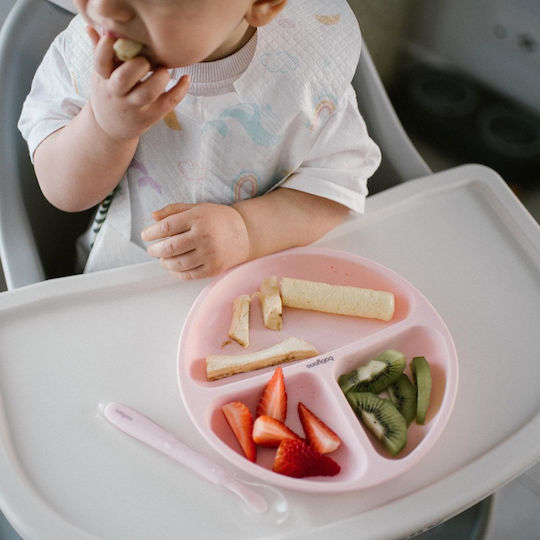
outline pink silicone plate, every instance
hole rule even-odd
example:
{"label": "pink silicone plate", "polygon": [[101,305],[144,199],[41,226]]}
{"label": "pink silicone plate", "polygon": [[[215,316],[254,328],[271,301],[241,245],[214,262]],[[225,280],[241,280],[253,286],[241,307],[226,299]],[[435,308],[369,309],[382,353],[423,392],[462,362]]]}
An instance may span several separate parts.
{"label": "pink silicone plate", "polygon": [[[457,390],[458,366],[455,348],[449,331],[437,312],[419,291],[399,275],[375,262],[346,252],[319,248],[296,248],[259,259],[231,270],[214,280],[200,295],[192,307],[181,333],[178,356],[178,370],[180,389],[190,417],[201,433],[218,452],[239,468],[266,482],[296,490],[337,492],[364,488],[384,482],[401,474],[420,461],[441,434],[451,414]],[[288,398],[287,426],[303,437],[303,430],[296,411],[300,400],[335,431],[343,441],[341,447],[330,455],[341,467],[341,472],[333,477],[312,477],[297,479],[274,473],[271,469],[276,450],[258,447],[257,462],[253,463],[245,458],[221,410],[221,406],[230,401],[243,401],[254,415],[259,398],[275,368],[271,367],[210,382],[206,380],[205,357],[210,354],[233,354],[253,351],[271,346],[289,336],[301,338],[313,344],[320,353],[316,358],[282,364]],[[388,348],[398,349],[407,357],[406,373],[410,374],[409,364],[413,356],[425,356],[431,367],[433,382],[430,406],[425,425],[413,423],[409,426],[407,447],[394,459],[361,425],[336,382],[340,375],[369,360]],[[265,329],[257,299],[251,302],[250,345],[248,350],[227,339],[233,301],[239,294],[251,294],[257,291],[262,280],[271,275],[297,278],[390,291],[395,295],[396,307],[393,319],[389,322],[286,308],[283,312],[283,329],[278,332]]]}

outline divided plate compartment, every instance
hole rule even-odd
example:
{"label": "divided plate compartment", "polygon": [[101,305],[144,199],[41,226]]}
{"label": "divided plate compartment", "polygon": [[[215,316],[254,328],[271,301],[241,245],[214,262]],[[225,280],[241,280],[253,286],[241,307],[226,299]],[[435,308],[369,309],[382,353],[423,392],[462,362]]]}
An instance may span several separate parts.
{"label": "divided plate compartment", "polygon": [[[178,374],[181,393],[188,412],[196,427],[217,452],[242,471],[274,485],[307,492],[339,492],[370,487],[398,476],[420,461],[442,433],[453,408],[458,385],[458,361],[452,338],[444,322],[430,303],[413,285],[391,270],[373,261],[345,252],[321,248],[308,247],[290,249],[234,268],[216,279],[202,292],[192,307],[181,332],[178,354]],[[254,418],[258,401],[276,367],[270,367],[213,381],[206,380],[205,359],[209,354],[240,354],[266,348],[290,336],[301,338],[313,344],[319,352],[316,357],[282,364],[288,400],[286,425],[302,437],[304,433],[296,409],[300,400],[342,439],[341,447],[329,455],[341,466],[340,473],[332,477],[291,478],[271,471],[276,450],[257,446],[257,463],[247,461],[220,408],[229,401],[241,401],[247,405]],[[425,356],[431,367],[433,383],[429,410],[425,425],[409,424],[407,446],[395,457],[390,456],[381,443],[370,434],[354,413],[337,383],[339,376],[372,359],[389,348],[400,350],[407,359],[406,373],[411,379],[410,362],[414,356]],[[241,294],[255,294],[263,279],[274,275],[278,278],[291,277],[393,292],[395,297],[395,315],[390,322],[283,307],[283,330],[275,331],[264,328],[258,299],[252,299],[250,314],[250,344],[247,350],[228,338],[233,300]]]}

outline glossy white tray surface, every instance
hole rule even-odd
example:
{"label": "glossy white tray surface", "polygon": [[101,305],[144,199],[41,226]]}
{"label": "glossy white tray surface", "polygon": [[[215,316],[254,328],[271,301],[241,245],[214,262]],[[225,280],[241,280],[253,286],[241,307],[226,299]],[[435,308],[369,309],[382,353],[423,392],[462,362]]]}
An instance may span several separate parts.
{"label": "glossy white tray surface", "polygon": [[454,405],[445,427],[423,457],[406,470],[379,483],[329,493],[281,487],[292,511],[283,525],[251,520],[231,497],[175,463],[115,429],[99,414],[98,404],[114,401],[128,404],[164,427],[186,444],[246,478],[255,478],[251,470],[222,454],[194,425],[179,391],[177,368],[178,339],[192,305],[210,281],[180,283],[153,263],[88,275],[55,280],[0,295],[0,508],[23,537],[60,540],[99,539],[256,538],[354,538],[400,538],[454,515],[507,483],[540,459],[540,395],[538,388],[540,337],[540,235],[538,225],[497,175],[484,167],[465,166],[407,183],[369,198],[365,215],[351,218],[315,246],[347,252],[392,270],[424,295],[444,322],[455,345],[460,374]]}

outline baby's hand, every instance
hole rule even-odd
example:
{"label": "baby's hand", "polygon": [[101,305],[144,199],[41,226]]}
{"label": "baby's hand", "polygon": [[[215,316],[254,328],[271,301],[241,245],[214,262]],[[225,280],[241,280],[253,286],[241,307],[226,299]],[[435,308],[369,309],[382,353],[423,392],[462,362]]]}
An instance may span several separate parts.
{"label": "baby's hand", "polygon": [[247,260],[250,253],[249,236],[243,219],[240,213],[232,207],[226,205],[206,203],[193,204],[175,203],[153,213],[156,223],[144,230],[141,236],[144,241],[156,241],[147,248],[149,254],[160,259],[161,265],[182,279],[196,279],[210,277]]}
{"label": "baby's hand", "polygon": [[188,77],[184,76],[171,88],[166,92],[165,89],[170,79],[168,71],[164,67],[154,69],[146,58],[139,56],[119,65],[113,50],[114,39],[109,36],[101,36],[89,26],[88,33],[94,45],[94,70],[90,102],[97,124],[114,140],[131,140],[139,137],[179,103],[187,93],[189,85]]}

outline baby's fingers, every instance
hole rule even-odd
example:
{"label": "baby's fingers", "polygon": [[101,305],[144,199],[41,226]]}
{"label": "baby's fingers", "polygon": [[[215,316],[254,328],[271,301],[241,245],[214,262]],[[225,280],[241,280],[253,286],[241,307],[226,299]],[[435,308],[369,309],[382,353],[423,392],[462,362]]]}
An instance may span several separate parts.
{"label": "baby's fingers", "polygon": [[166,92],[162,93],[156,101],[156,108],[161,111],[161,117],[176,107],[181,100],[185,97],[189,89],[189,75],[184,75],[175,85]]}
{"label": "baby's fingers", "polygon": [[92,42],[93,46],[96,47],[99,41],[100,37],[99,33],[91,26],[87,26],[86,30],[89,37]]}
{"label": "baby's fingers", "polygon": [[148,246],[147,251],[149,255],[170,262],[169,270],[178,269],[172,261],[175,261],[181,257],[183,263],[189,262],[188,266],[181,265],[180,270],[189,269],[200,264],[200,262],[195,263],[194,257],[196,252],[195,249],[197,245],[196,240],[188,233],[184,233],[160,240]]}
{"label": "baby's fingers", "polygon": [[[141,236],[143,241],[148,242],[163,239],[184,233],[191,229],[191,222],[186,215],[180,212],[172,214],[162,219],[151,225],[142,231]],[[161,255],[153,255],[156,256],[163,256]]]}
{"label": "baby's fingers", "polygon": [[193,207],[195,204],[187,203],[172,203],[158,210],[157,210],[152,213],[152,217],[155,221],[159,221],[170,216],[183,212]]}
{"label": "baby's fingers", "polygon": [[108,79],[115,68],[115,57],[113,47],[114,40],[109,36],[101,36],[95,46],[94,55],[94,64],[95,70],[103,79]]}
{"label": "baby's fingers", "polygon": [[[147,105],[154,104],[163,92],[170,79],[168,71],[164,68],[158,68],[144,80],[137,84],[129,94],[128,99],[131,104],[137,107],[143,107]],[[131,61],[135,62],[136,59]]]}
{"label": "baby's fingers", "polygon": [[178,272],[172,272],[172,274],[182,281],[197,280],[211,277],[215,275],[208,271],[207,267],[203,265],[198,267],[190,270]]}
{"label": "baby's fingers", "polygon": [[[113,93],[118,96],[124,96],[131,92],[135,91],[144,83],[140,82],[149,74],[150,68],[150,64],[146,58],[142,57],[137,57],[127,62],[122,64],[114,70],[110,77],[110,83]],[[134,100],[135,106],[141,106]],[[167,84],[166,81],[162,84]]]}

